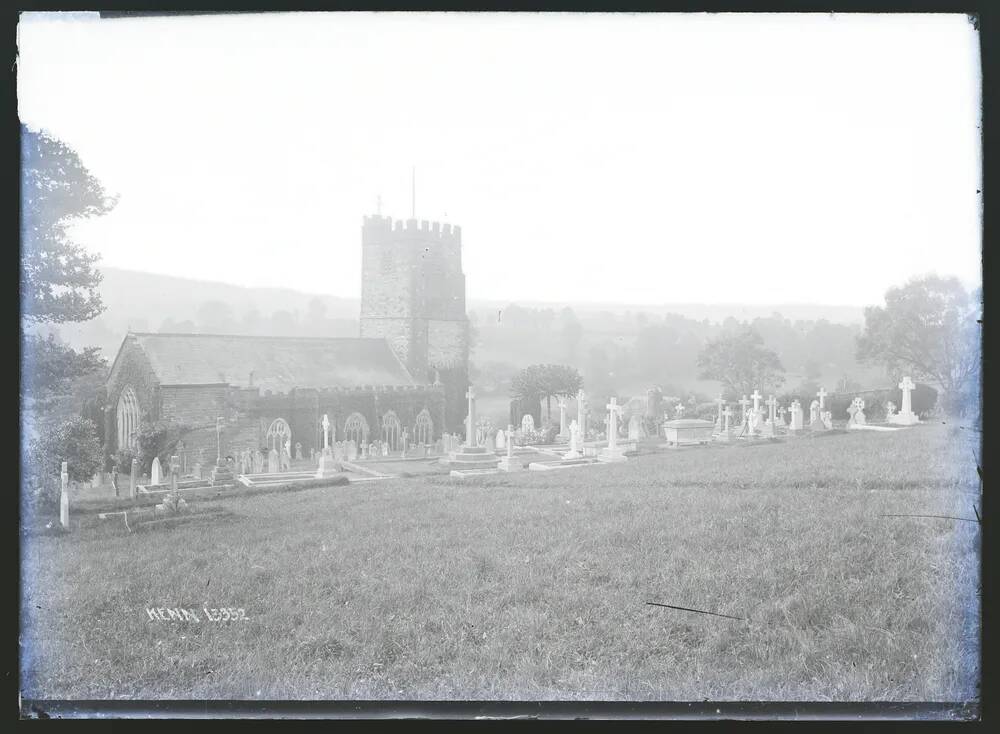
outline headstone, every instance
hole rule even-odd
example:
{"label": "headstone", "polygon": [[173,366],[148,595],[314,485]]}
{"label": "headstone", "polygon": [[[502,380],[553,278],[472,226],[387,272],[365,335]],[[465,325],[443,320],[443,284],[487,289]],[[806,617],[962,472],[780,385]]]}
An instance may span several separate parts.
{"label": "headstone", "polygon": [[817,394],[819,400],[818,406],[821,413],[824,409],[824,399],[828,394],[825,390],[825,388],[821,387]]}
{"label": "headstone", "polygon": [[741,406],[740,413],[740,422],[739,427],[741,433],[746,430],[748,407],[750,402],[744,394],[738,402]]}
{"label": "headstone", "polygon": [[508,439],[506,443],[507,453],[500,460],[497,467],[502,471],[510,472],[524,470],[523,463],[513,457],[513,440],[509,440],[514,429],[513,425],[509,423],[507,433]]}
{"label": "headstone", "polygon": [[506,435],[503,429],[499,429],[496,435],[495,442],[495,446],[496,450],[504,450],[506,447]]}
{"label": "headstone", "polygon": [[267,473],[278,473],[280,470],[280,462],[279,455],[276,449],[272,448],[268,453],[267,468]]}
{"label": "headstone", "polygon": [[886,405],[886,417],[888,422],[892,422],[892,418],[896,413],[896,406],[894,402],[888,401]]}
{"label": "headstone", "polygon": [[627,460],[617,442],[618,424],[618,419],[621,412],[621,406],[617,405],[617,399],[612,397],[609,404],[605,406],[608,411],[608,444],[606,448],[602,449],[597,458],[603,462],[621,462]]}
{"label": "headstone", "polygon": [[832,411],[826,410],[825,411],[821,411],[820,416],[824,429],[828,430],[833,428]]}
{"label": "headstone", "polygon": [[578,413],[577,420],[579,427],[581,437],[586,437],[587,433],[586,415],[587,413],[586,395],[583,389],[580,389],[577,394],[577,405]]}
{"label": "headstone", "polygon": [[890,417],[888,422],[899,425],[913,425],[919,423],[920,421],[916,414],[912,412],[911,391],[916,387],[909,376],[904,376],[898,386],[902,393],[902,404],[899,412]]}
{"label": "headstone", "polygon": [[139,472],[139,463],[137,458],[133,458],[131,463],[130,474],[130,485],[129,494],[130,498],[135,499],[136,497]]}
{"label": "headstone", "polygon": [[861,397],[855,397],[847,411],[850,417],[848,424],[849,429],[855,426],[862,426],[866,425],[866,416],[864,412],[865,402]]}
{"label": "headstone", "polygon": [[69,530],[69,489],[68,462],[62,462],[61,466],[60,503],[60,524],[64,530]]}
{"label": "headstone", "polygon": [[310,447],[310,461],[313,462],[315,461],[315,457],[316,451],[314,447]]}
{"label": "headstone", "polygon": [[[356,441],[354,439],[350,439],[347,443],[347,447],[346,452],[348,461],[355,461],[358,457],[358,450]],[[405,446],[404,449],[405,452]]]}
{"label": "headstone", "polygon": [[628,438],[630,441],[635,440],[641,440],[641,431],[642,423],[640,415],[634,415],[629,419],[628,428]]}
{"label": "headstone", "polygon": [[333,458],[335,462],[339,464],[340,462],[344,461],[346,457],[345,446],[343,441],[339,441],[334,444],[333,449]]}
{"label": "headstone", "polygon": [[792,402],[790,410],[790,420],[789,431],[798,431],[803,429],[803,412],[800,401],[796,399]]}
{"label": "headstone", "polygon": [[291,457],[289,449],[286,441],[286,445],[283,446],[279,456],[279,465],[280,471],[286,472],[290,470]]}
{"label": "headstone", "polygon": [[465,446],[469,448],[475,447],[475,432],[476,426],[475,403],[475,393],[474,388],[471,383],[466,393],[466,397],[468,401],[468,410],[466,424],[466,435]]}
{"label": "headstone", "polygon": [[784,406],[780,406],[778,410],[779,425],[783,428],[787,426],[786,416],[787,410]]}
{"label": "headstone", "polygon": [[818,400],[813,400],[810,405],[810,415],[809,428],[812,430],[826,430],[826,426],[822,419],[821,414],[820,405]]}
{"label": "headstone", "polygon": [[151,467],[151,485],[158,485],[162,483],[162,469],[159,457],[154,457]]}
{"label": "headstone", "polygon": [[760,407],[760,401],[762,396],[756,388],[751,396],[753,403],[753,408],[754,412],[758,411]]}
{"label": "headstone", "polygon": [[330,422],[327,414],[324,414],[322,419],[323,437],[323,447],[324,451],[329,450],[329,431],[331,423]]}
{"label": "headstone", "polygon": [[723,410],[725,403],[724,397],[721,393],[718,398],[715,399],[718,405],[718,412],[714,431],[719,434],[723,429]]}
{"label": "headstone", "polygon": [[564,397],[559,397],[558,402],[560,414],[560,426],[559,437],[566,440],[569,436],[569,429],[567,424],[566,407],[566,401]]}
{"label": "headstone", "polygon": [[253,455],[253,473],[258,474],[264,473],[265,463],[265,459],[263,453],[260,449],[255,449]]}
{"label": "headstone", "polygon": [[295,447],[295,460],[299,461],[303,460],[302,447],[301,442],[296,442]]}
{"label": "headstone", "polygon": [[443,450],[443,442],[442,438],[438,438],[434,443],[433,447],[433,451],[435,455],[440,455]]}
{"label": "headstone", "polygon": [[581,451],[582,445],[580,434],[579,426],[576,420],[573,420],[569,427],[569,436],[570,440],[569,449],[563,456],[564,459],[574,459],[582,457]]}
{"label": "headstone", "polygon": [[382,457],[387,457],[389,454],[389,446],[388,442],[381,442],[380,450]]}
{"label": "headstone", "polygon": [[730,406],[726,405],[722,411],[723,427],[716,437],[716,440],[726,442],[732,440],[732,435],[730,421],[733,413]]}

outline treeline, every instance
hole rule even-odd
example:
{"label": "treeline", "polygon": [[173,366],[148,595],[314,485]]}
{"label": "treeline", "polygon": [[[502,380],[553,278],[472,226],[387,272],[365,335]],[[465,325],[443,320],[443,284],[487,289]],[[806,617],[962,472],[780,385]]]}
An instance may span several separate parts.
{"label": "treeline", "polygon": [[470,314],[474,335],[473,360],[475,373],[484,390],[505,390],[518,370],[532,363],[548,362],[575,366],[582,374],[587,388],[603,394],[634,394],[656,384],[674,395],[696,391],[715,392],[713,384],[699,379],[698,355],[710,340],[748,326],[761,335],[765,346],[777,354],[785,372],[785,388],[824,380],[832,388],[838,381],[871,388],[883,385],[882,369],[858,363],[854,355],[861,325],[832,323],[825,320],[790,320],[776,313],[769,317],[742,321],[732,317],[721,322],[699,321],[676,314],[659,316],[642,312],[613,313],[609,312],[577,313],[572,309],[528,308],[512,304],[493,313],[478,311]]}

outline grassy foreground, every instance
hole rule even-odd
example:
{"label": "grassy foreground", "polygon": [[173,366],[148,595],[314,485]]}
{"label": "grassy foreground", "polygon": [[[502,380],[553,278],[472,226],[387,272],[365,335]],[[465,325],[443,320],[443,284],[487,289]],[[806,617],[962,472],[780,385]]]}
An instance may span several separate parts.
{"label": "grassy foreground", "polygon": [[[659,452],[620,465],[460,479],[430,476],[220,501],[217,520],[129,535],[120,521],[84,523],[68,536],[32,535],[22,541],[22,694],[31,698],[274,698],[753,700],[968,700],[979,696],[979,524],[966,521],[879,516],[910,512],[974,518],[979,486],[969,432],[942,426],[922,426],[902,432],[833,434],[760,445]],[[185,607],[197,613],[199,621],[151,621],[146,607]],[[243,607],[245,620],[213,623],[202,608]],[[737,620],[646,605],[647,600],[746,618]]]}

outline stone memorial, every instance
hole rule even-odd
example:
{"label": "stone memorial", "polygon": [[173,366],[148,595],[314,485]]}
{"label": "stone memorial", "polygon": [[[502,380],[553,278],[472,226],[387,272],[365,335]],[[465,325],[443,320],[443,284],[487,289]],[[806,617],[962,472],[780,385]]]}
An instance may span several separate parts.
{"label": "stone memorial", "polygon": [[60,489],[60,524],[63,530],[69,530],[69,485],[68,462],[61,462]]}
{"label": "stone memorial", "polygon": [[522,419],[521,426],[521,430],[526,434],[530,434],[534,432],[535,428],[534,420],[532,414],[526,413]]}
{"label": "stone memorial", "polygon": [[162,472],[161,463],[158,457],[154,457],[151,467],[151,478],[150,485],[158,485],[162,483]]}
{"label": "stone memorial", "polygon": [[278,473],[280,470],[280,461],[278,451],[273,448],[268,452],[267,473]]}
{"label": "stone memorial", "polygon": [[918,416],[912,411],[911,392],[916,386],[909,376],[904,376],[898,386],[902,393],[902,401],[900,411],[887,418],[888,422],[897,425],[914,425],[920,423]]}
{"label": "stone memorial", "polygon": [[137,458],[133,458],[131,463],[130,472],[130,478],[129,495],[131,499],[135,499],[137,494],[137,489],[139,474],[139,463]]}
{"label": "stone memorial", "polygon": [[600,462],[625,462],[627,458],[617,442],[618,436],[618,421],[621,411],[621,406],[617,405],[617,399],[612,397],[609,404],[605,407],[608,411],[608,445],[600,450],[597,457]]}
{"label": "stone memorial", "polygon": [[798,431],[803,430],[803,411],[799,399],[794,399],[790,408],[790,418],[789,431]]}
{"label": "stone memorial", "polygon": [[[468,402],[468,412],[466,420],[466,439],[464,445],[456,448],[448,454],[448,459],[444,462],[451,466],[453,471],[467,471],[497,469],[499,464],[493,450],[476,444],[476,424],[475,395],[474,387],[470,385],[466,394]],[[531,419],[531,414],[526,414],[525,419]]]}
{"label": "stone memorial", "polygon": [[560,419],[560,429],[558,435],[559,438],[563,440],[568,440],[569,436],[569,429],[567,421],[566,409],[567,405],[565,397],[560,396],[558,399],[558,403]]}
{"label": "stone memorial", "polygon": [[730,421],[732,416],[732,410],[730,406],[726,405],[722,411],[723,423],[722,429],[716,434],[715,439],[722,442],[726,442],[731,441],[733,437],[730,425]]}
{"label": "stone memorial", "polygon": [[576,420],[573,420],[569,427],[569,450],[563,455],[563,459],[576,459],[582,457],[582,443],[579,426]]}
{"label": "stone memorial", "polygon": [[301,442],[296,442],[295,447],[295,458],[297,462],[303,460],[302,446]]}
{"label": "stone memorial", "polygon": [[506,435],[503,429],[498,429],[495,439],[495,446],[496,450],[505,450],[506,446]]}
{"label": "stone memorial", "polygon": [[586,395],[583,389],[579,389],[577,395],[577,413],[578,411],[577,421],[579,426],[581,439],[584,440],[587,435],[587,429],[586,416],[587,410]]}
{"label": "stone memorial", "polygon": [[[502,457],[499,462],[498,467],[501,471],[510,472],[520,471],[524,470],[523,463],[513,456],[513,441],[508,440],[506,444],[506,455]],[[512,434],[514,426],[511,423],[508,427],[508,435]]]}

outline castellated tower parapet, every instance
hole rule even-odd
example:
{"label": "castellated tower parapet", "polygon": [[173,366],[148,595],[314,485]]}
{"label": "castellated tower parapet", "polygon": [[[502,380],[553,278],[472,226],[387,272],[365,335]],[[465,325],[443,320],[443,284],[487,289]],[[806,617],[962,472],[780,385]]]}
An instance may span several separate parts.
{"label": "castellated tower parapet", "polygon": [[447,431],[461,431],[464,417],[464,395],[468,382],[469,333],[465,299],[465,277],[461,266],[461,227],[414,219],[396,220],[378,215],[364,217],[362,228],[362,292],[360,321],[362,337],[386,339],[397,356],[417,380],[431,383],[438,379],[445,388]]}

